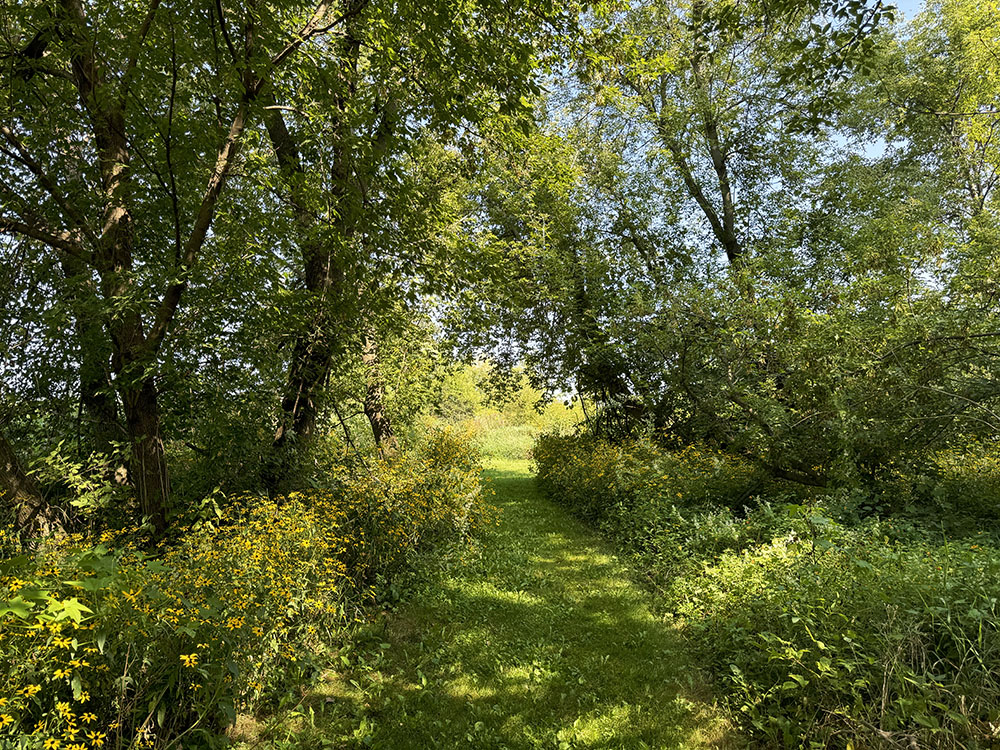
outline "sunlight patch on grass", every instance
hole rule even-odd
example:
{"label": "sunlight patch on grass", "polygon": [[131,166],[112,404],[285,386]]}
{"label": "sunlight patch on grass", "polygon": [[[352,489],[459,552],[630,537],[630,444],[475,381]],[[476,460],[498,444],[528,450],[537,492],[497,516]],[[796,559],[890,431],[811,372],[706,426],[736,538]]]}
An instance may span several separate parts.
{"label": "sunlight patch on grass", "polygon": [[315,728],[299,729],[286,747],[316,747],[319,739],[335,742],[331,746],[409,749],[469,747],[502,750],[546,748],[689,748],[730,747],[726,728],[704,696],[697,670],[686,659],[681,633],[648,609],[649,596],[632,580],[630,571],[589,530],[538,494],[526,460],[494,460],[487,474],[496,493],[495,502],[502,510],[501,523],[483,540],[476,554],[427,581],[412,599],[335,679],[322,688],[324,717],[315,721]]}

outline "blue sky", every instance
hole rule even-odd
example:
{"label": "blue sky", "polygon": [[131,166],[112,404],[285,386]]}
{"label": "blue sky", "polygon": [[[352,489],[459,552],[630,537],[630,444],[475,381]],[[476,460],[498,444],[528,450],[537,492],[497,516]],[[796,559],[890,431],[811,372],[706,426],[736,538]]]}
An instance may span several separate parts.
{"label": "blue sky", "polygon": [[904,18],[908,20],[914,16],[920,9],[923,3],[919,0],[895,0],[894,4],[901,13]]}

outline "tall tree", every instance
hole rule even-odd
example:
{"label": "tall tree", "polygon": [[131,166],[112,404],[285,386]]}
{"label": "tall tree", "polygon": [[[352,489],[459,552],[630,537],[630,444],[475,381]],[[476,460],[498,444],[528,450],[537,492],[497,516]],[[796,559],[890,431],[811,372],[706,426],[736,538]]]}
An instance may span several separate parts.
{"label": "tall tree", "polygon": [[[228,12],[222,3],[204,3],[181,10],[153,0],[147,4],[84,3],[80,0],[61,0],[54,9],[44,2],[7,7],[3,17],[6,66],[0,132],[0,194],[3,198],[0,231],[33,239],[54,253],[67,255],[90,274],[103,325],[132,455],[130,471],[140,509],[158,531],[165,528],[170,485],[164,450],[157,373],[158,357],[210,233],[215,211],[239,154],[246,128],[259,111],[259,98],[276,74],[308,41],[341,28],[348,13],[324,0],[314,7],[290,2],[263,12],[255,2]],[[81,295],[92,287],[78,283]]]}
{"label": "tall tree", "polygon": [[[556,5],[534,13],[532,3],[444,3],[393,11],[390,20],[379,5],[356,1],[342,36],[329,48],[329,61],[309,77],[297,76],[278,95],[265,121],[294,221],[299,247],[300,277],[307,293],[301,331],[292,345],[287,386],[274,442],[277,453],[272,471],[279,474],[291,466],[285,444],[294,436],[296,450],[306,449],[315,432],[324,387],[335,357],[362,357],[368,382],[365,404],[377,443],[393,434],[386,409],[378,403],[384,390],[376,360],[379,309],[396,298],[437,290],[425,270],[415,270],[428,260],[427,245],[436,229],[430,223],[422,230],[426,239],[399,231],[403,213],[424,214],[422,195],[409,193],[399,170],[426,138],[453,143],[473,129],[527,110],[522,98],[538,90],[535,80],[541,34],[557,33],[571,15]],[[416,267],[410,273],[398,273],[408,261]],[[419,223],[411,216],[405,222],[412,229]]]}

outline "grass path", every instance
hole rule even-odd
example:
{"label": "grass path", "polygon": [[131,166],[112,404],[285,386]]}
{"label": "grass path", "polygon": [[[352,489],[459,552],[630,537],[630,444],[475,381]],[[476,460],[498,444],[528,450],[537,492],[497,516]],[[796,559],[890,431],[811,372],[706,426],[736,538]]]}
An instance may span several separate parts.
{"label": "grass path", "polygon": [[295,728],[293,746],[404,748],[712,748],[726,744],[723,724],[698,696],[697,680],[685,657],[680,633],[650,611],[648,596],[593,532],[539,495],[525,461],[498,463],[488,472],[502,513],[499,528],[487,534],[473,556],[426,583],[370,642],[348,657],[351,667],[329,676],[306,703],[313,716]]}

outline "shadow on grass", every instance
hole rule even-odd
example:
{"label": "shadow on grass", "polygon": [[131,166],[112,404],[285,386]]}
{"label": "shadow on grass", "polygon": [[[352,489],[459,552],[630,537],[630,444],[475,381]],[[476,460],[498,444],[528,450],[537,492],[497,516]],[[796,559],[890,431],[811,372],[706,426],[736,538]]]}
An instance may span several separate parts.
{"label": "shadow on grass", "polygon": [[333,674],[304,702],[303,711],[314,713],[310,722],[283,727],[284,743],[272,738],[265,744],[306,747],[446,748],[683,748],[732,746],[725,726],[708,704],[696,669],[687,661],[681,633],[648,610],[648,597],[590,530],[539,495],[523,461],[488,472],[501,512],[501,525],[485,537],[474,556],[430,581],[408,606],[360,648],[353,667]]}

